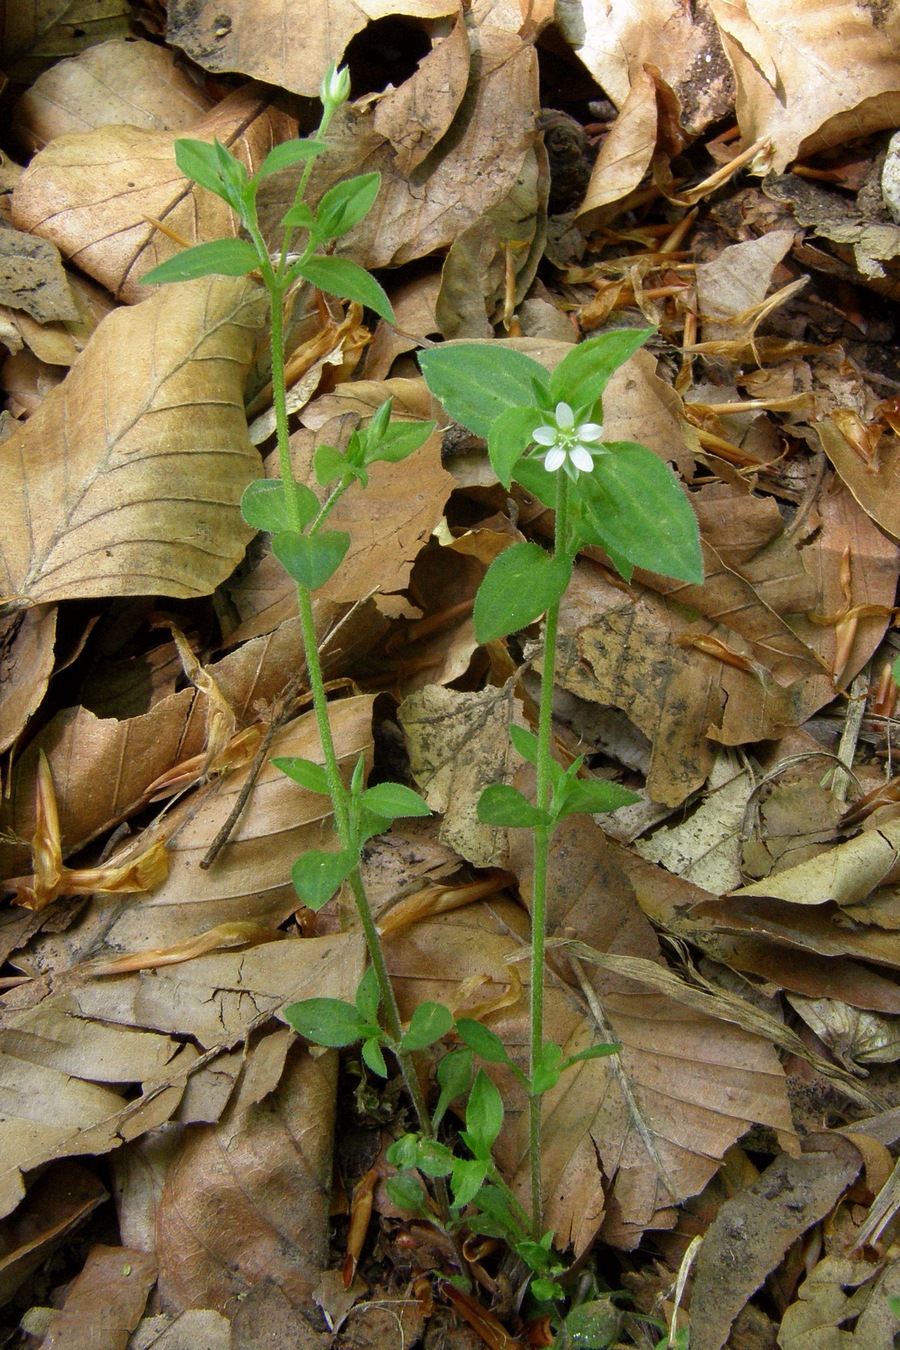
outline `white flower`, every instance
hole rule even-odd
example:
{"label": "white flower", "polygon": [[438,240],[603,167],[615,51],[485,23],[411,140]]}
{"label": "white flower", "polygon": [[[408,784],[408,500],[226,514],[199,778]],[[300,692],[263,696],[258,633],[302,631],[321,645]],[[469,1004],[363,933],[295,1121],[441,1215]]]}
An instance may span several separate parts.
{"label": "white flower", "polygon": [[547,471],[554,472],[562,468],[575,481],[580,472],[590,472],[593,468],[593,457],[604,452],[602,446],[590,446],[585,442],[599,442],[603,434],[603,426],[592,422],[576,423],[574,411],[566,402],[559,402],[552,417],[552,421],[535,429],[533,439],[538,445],[549,448],[541,457]]}

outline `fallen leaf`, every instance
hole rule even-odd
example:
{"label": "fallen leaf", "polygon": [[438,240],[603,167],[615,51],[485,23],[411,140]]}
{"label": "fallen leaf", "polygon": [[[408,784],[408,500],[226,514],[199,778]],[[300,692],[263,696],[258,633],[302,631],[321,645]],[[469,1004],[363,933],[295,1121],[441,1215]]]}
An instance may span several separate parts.
{"label": "fallen leaf", "polygon": [[0,559],[0,591],[20,607],[53,599],[155,592],[180,597],[210,593],[238,562],[251,533],[239,516],[239,495],[255,475],[256,456],[247,438],[241,390],[260,318],[260,297],[250,283],[216,278],[165,289],[134,309],[115,311],[105,319],[63,383],[49,394],[29,422],[0,445],[0,492],[6,502],[5,539]]}
{"label": "fallen leaf", "polygon": [[47,1350],[92,1350],[99,1342],[109,1350],[127,1350],[130,1336],[139,1322],[157,1273],[155,1258],[145,1252],[126,1248],[94,1245],[89,1252],[84,1266],[70,1287],[63,1306],[51,1318],[43,1344]]}

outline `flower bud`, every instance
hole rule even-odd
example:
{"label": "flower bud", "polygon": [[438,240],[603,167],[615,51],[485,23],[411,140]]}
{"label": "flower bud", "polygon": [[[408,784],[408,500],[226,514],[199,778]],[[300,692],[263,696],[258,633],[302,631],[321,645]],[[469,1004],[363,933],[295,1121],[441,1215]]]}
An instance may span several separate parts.
{"label": "flower bud", "polygon": [[350,94],[350,74],[348,66],[339,68],[332,62],[326,72],[320,87],[320,98],[323,105],[331,109],[335,109],[346,101]]}

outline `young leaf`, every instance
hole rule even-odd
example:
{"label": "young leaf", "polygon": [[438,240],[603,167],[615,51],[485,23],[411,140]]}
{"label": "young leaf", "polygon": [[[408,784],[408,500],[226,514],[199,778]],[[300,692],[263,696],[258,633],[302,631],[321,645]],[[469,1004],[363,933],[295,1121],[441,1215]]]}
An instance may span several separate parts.
{"label": "young leaf", "polygon": [[283,217],[281,223],[283,229],[292,230],[300,228],[311,229],[314,222],[314,216],[308,205],[302,201],[294,204]]}
{"label": "young leaf", "polygon": [[490,1159],[491,1149],[502,1128],[504,1112],[502,1097],[497,1087],[483,1070],[478,1070],[467,1102],[465,1138],[468,1146],[477,1158]]}
{"label": "young leaf", "polygon": [[380,438],[369,437],[364,452],[363,463],[367,465],[374,462],[398,463],[402,461],[422,446],[435,429],[436,422],[413,422],[393,423]]}
{"label": "young leaf", "polygon": [[569,558],[550,556],[535,542],[515,543],[495,559],[483,579],[475,600],[474,615],[476,635],[480,644],[513,633],[533,622],[563,595],[571,575],[572,564]]}
{"label": "young leaf", "polygon": [[289,140],[273,147],[267,155],[255,176],[259,180],[299,162],[305,161],[319,155],[327,149],[327,143],[310,138]]}
{"label": "young leaf", "polygon": [[515,724],[511,724],[509,728],[510,739],[514,747],[526,762],[536,766],[538,754],[538,741],[536,736],[530,731]]}
{"label": "young leaf", "polygon": [[557,478],[555,473],[548,472],[540,459],[532,455],[527,455],[517,461],[513,478],[528,492],[546,506],[555,509],[557,497]]}
{"label": "young leaf", "polygon": [[542,413],[533,407],[515,407],[506,409],[492,423],[488,438],[488,448],[491,464],[500,482],[509,490],[512,478],[516,476],[516,466],[531,443],[534,430],[542,421]]}
{"label": "young leaf", "polygon": [[490,1170],[490,1159],[477,1157],[472,1159],[455,1158],[451,1175],[451,1187],[453,1208],[462,1209],[476,1198]]}
{"label": "young leaf", "polygon": [[478,435],[487,438],[495,419],[508,409],[535,405],[536,388],[546,389],[550,378],[544,368],[525,354],[499,347],[496,341],[450,343],[419,353],[419,364],[428,387],[450,416]]}
{"label": "young leaf", "polygon": [[300,757],[277,757],[270,760],[273,765],[287,776],[309,791],[325,795],[330,795],[327,777],[324,767],[316,762]]}
{"label": "young leaf", "polygon": [[370,965],[364,973],[357,988],[355,1003],[361,1018],[369,1024],[377,1025],[381,996],[376,973],[374,967]]}
{"label": "young leaf", "polygon": [[358,861],[356,855],[349,850],[337,852],[327,852],[312,850],[300,857],[292,868],[292,880],[300,899],[311,909],[315,911],[321,908],[336,892]]}
{"label": "young leaf", "polygon": [[320,485],[324,487],[342,477],[348,467],[348,462],[344,455],[332,446],[323,444],[318,446],[314,454],[313,463],[316,478]]}
{"label": "young leaf", "polygon": [[342,531],[326,531],[313,535],[299,535],[289,530],[273,535],[272,550],[291,577],[309,590],[314,590],[328,581],[342,562],[350,543],[350,535]]}
{"label": "young leaf", "polygon": [[615,783],[601,779],[578,780],[569,781],[563,790],[561,807],[555,815],[559,821],[575,813],[598,814],[613,811],[642,800],[639,795]]}
{"label": "young leaf", "polygon": [[219,156],[214,145],[199,140],[183,138],[174,141],[174,150],[177,167],[184,176],[234,205],[231,199],[231,191],[222,178]]}
{"label": "young leaf", "polygon": [[576,1063],[607,1056],[618,1053],[621,1049],[621,1045],[615,1044],[596,1044],[566,1058],[561,1065],[563,1071]]}
{"label": "young leaf", "polygon": [[[259,478],[250,483],[241,497],[241,512],[246,523],[255,529],[273,533],[291,530],[292,523],[289,517],[285,486],[280,479],[269,479]],[[312,490],[302,484],[296,483],[293,488],[301,529],[313,520],[319,509],[318,500]]]}
{"label": "young leaf", "polygon": [[599,541],[605,548],[607,543],[634,565],[680,580],[700,584],[704,578],[697,522],[689,502],[671,470],[651,451],[635,442],[610,443],[610,453],[597,460],[594,474],[579,477],[577,487],[584,510],[584,520],[596,529]]}
{"label": "young leaf", "polygon": [[316,209],[314,231],[318,239],[335,239],[345,234],[365,218],[375,201],[380,187],[380,173],[374,172],[341,181],[324,194]]}
{"label": "young leaf", "polygon": [[393,1166],[405,1170],[417,1169],[430,1176],[447,1176],[453,1167],[453,1154],[447,1146],[433,1139],[425,1139],[416,1134],[406,1134],[392,1144],[386,1152],[387,1161]]}
{"label": "young leaf", "polygon": [[440,1003],[424,1002],[415,1008],[408,1029],[401,1041],[401,1050],[408,1052],[421,1050],[441,1039],[453,1026],[453,1016],[449,1009]]}
{"label": "young leaf", "polygon": [[573,409],[584,408],[600,399],[612,373],[652,336],[654,329],[622,329],[603,333],[579,344],[562,359],[550,376],[550,397],[552,406],[561,401],[568,403]]}
{"label": "young leaf", "polygon": [[327,998],[312,998],[287,1006],[284,1011],[285,1017],[293,1029],[315,1044],[336,1047],[344,1047],[360,1040],[372,1030],[362,1021],[355,1006],[343,1000]]}
{"label": "young leaf", "polygon": [[478,801],[476,810],[478,820],[485,824],[503,828],[533,828],[550,823],[550,817],[526,799],[517,789],[507,784],[493,784],[484,789]]}
{"label": "young leaf", "polygon": [[456,1025],[457,1034],[467,1047],[481,1058],[490,1062],[510,1064],[510,1057],[500,1037],[482,1023],[474,1019],[459,1018]]}
{"label": "young leaf", "polygon": [[431,815],[430,809],[420,795],[411,788],[395,783],[381,783],[362,793],[361,801],[365,808],[386,820],[391,820],[407,817],[422,817]]}
{"label": "young leaf", "polygon": [[387,296],[380,284],[364,268],[348,259],[315,255],[296,265],[291,270],[291,275],[302,275],[314,286],[326,292],[361,304],[371,309],[381,317],[392,323],[397,321]]}
{"label": "young leaf", "polygon": [[211,241],[184,250],[150,270],[141,279],[141,284],[161,284],[185,281],[212,274],[232,276],[244,276],[259,266],[259,258],[253,245],[246,240],[230,238]]}
{"label": "young leaf", "polygon": [[361,1056],[368,1067],[378,1076],[386,1079],[388,1075],[387,1067],[384,1057],[379,1038],[372,1036],[363,1041],[361,1049]]}
{"label": "young leaf", "polygon": [[436,1130],[451,1103],[458,1097],[467,1093],[472,1079],[473,1058],[471,1052],[467,1047],[445,1053],[438,1066],[437,1079],[441,1090],[432,1117],[433,1126]]}
{"label": "young leaf", "polygon": [[248,181],[246,167],[216,138],[213,145],[221,180],[224,186],[227,199],[238,211],[244,202]]}
{"label": "young leaf", "polygon": [[533,1096],[540,1095],[554,1087],[559,1080],[563,1067],[563,1053],[559,1045],[551,1041],[545,1041],[533,1069],[530,1090]]}
{"label": "young leaf", "polygon": [[422,1215],[429,1213],[422,1185],[414,1176],[407,1174],[400,1174],[387,1179],[385,1186],[390,1199],[399,1209],[414,1215]]}

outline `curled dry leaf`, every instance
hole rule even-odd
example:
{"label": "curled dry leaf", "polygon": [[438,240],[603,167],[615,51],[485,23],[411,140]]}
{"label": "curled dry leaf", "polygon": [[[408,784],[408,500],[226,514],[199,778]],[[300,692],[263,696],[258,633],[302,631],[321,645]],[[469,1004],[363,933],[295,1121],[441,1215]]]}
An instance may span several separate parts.
{"label": "curled dry leaf", "polygon": [[158,594],[182,597],[208,594],[235,568],[252,533],[243,523],[238,509],[242,491],[255,475],[259,460],[248,440],[242,400],[243,384],[262,314],[262,299],[249,281],[213,278],[164,289],[136,308],[116,310],[104,320],[65,380],[46,397],[38,411],[0,446],[0,494],[6,505],[0,567],[0,593],[19,608],[44,601],[92,596]]}
{"label": "curled dry leaf", "polygon": [[[139,280],[145,272],[178,252],[181,247],[238,234],[238,222],[230,207],[215,195],[183,178],[176,165],[173,150],[177,132],[110,123],[85,132],[59,136],[34,158],[17,183],[12,207],[15,224],[55,243],[63,254],[122,300],[132,302],[150,293]],[[296,134],[296,122],[271,107],[267,97],[251,90],[237,90],[190,126],[191,137],[211,142],[215,136],[254,172],[273,145]]]}

